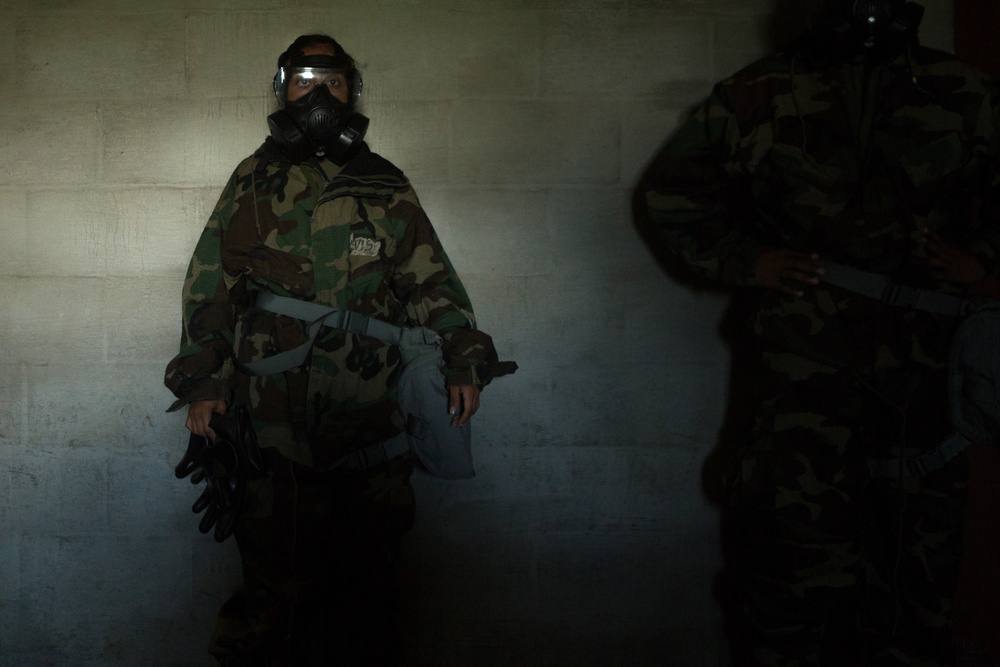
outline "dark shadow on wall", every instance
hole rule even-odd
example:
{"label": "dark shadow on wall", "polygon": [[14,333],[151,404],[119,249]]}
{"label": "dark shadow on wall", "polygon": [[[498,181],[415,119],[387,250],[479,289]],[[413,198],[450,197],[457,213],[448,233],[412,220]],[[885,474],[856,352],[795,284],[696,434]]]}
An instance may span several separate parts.
{"label": "dark shadow on wall", "polygon": [[[730,361],[727,402],[722,423],[712,450],[706,457],[701,468],[701,488],[705,497],[719,512],[719,534],[724,566],[713,581],[713,594],[722,611],[732,665],[739,667],[745,664],[746,651],[735,574],[742,560],[738,546],[741,542],[737,537],[741,524],[730,510],[727,499],[727,488],[739,466],[740,454],[754,421],[754,407],[760,403],[755,393],[757,387],[759,350],[752,329],[752,317],[757,309],[757,290],[750,288],[727,289],[729,300],[717,332],[729,349]],[[695,292],[720,293],[720,288],[693,274],[680,259],[667,249],[647,211],[644,194],[657,181],[669,142],[669,137],[654,155],[633,192],[631,204],[635,228],[668,279]],[[759,27],[773,51],[790,45],[803,33],[821,0],[776,0],[773,10]]]}
{"label": "dark shadow on wall", "polygon": [[775,0],[774,7],[760,26],[761,33],[765,36],[765,42],[773,52],[792,43],[805,31],[809,24],[810,18],[822,4],[822,0]]}
{"label": "dark shadow on wall", "polygon": [[[754,338],[748,324],[751,315],[756,309],[756,295],[753,289],[736,289],[728,291],[729,301],[717,332],[729,349],[730,357],[727,403],[725,407],[723,421],[712,449],[705,459],[701,469],[701,488],[705,497],[719,512],[719,535],[724,567],[716,576],[713,583],[713,594],[722,612],[732,663],[736,667],[742,664],[738,657],[746,653],[740,630],[740,605],[736,592],[734,572],[741,560],[737,547],[739,540],[734,539],[739,524],[728,510],[726,491],[728,483],[738,466],[740,453],[753,421],[754,392],[757,372],[753,360],[757,358]],[[650,164],[632,195],[632,211],[636,230],[668,279],[695,292],[720,294],[720,289],[692,273],[681,260],[665,247],[646,209],[644,193],[650,188],[663,152],[662,148]]]}

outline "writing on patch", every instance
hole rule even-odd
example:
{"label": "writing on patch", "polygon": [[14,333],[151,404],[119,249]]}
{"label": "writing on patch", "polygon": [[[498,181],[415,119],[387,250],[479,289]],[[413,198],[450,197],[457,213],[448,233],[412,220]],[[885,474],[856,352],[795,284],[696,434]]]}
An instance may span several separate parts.
{"label": "writing on patch", "polygon": [[356,237],[351,233],[350,242],[351,256],[377,257],[381,248],[382,241],[370,238],[362,237]]}

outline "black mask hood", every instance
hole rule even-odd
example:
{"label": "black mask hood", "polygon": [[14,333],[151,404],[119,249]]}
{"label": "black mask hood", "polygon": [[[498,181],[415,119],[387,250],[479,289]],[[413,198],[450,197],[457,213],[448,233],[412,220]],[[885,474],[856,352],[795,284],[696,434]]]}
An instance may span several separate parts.
{"label": "black mask hood", "polygon": [[919,4],[902,0],[830,0],[824,13],[812,25],[801,41],[799,51],[816,65],[829,65],[841,63],[875,63],[884,61],[902,53],[917,40],[918,30],[925,9]]}
{"label": "black mask hood", "polygon": [[333,96],[325,86],[317,86],[306,95],[294,101],[287,102],[283,108],[271,114],[267,119],[273,141],[284,156],[294,163],[300,163],[314,156],[325,156],[338,163],[342,164],[355,154],[362,143],[370,120]]}

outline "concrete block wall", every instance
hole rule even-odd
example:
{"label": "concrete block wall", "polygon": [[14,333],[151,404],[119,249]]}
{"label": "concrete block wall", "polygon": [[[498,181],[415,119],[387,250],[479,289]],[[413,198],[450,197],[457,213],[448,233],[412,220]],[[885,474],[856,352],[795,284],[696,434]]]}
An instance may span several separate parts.
{"label": "concrete block wall", "polygon": [[[274,59],[300,32],[329,31],[360,61],[365,78],[364,112],[372,118],[369,143],[410,175],[503,358],[518,360],[520,372],[489,387],[476,422],[477,478],[457,483],[418,478],[418,523],[406,542],[404,603],[414,665],[726,665],[720,610],[711,590],[720,565],[717,516],[701,487],[702,468],[715,442],[726,403],[728,351],[716,333],[725,299],[685,290],[663,274],[634,229],[628,199],[642,169],[682,116],[719,79],[766,51],[774,0],[217,0],[3,0],[0,14],[0,665],[209,665],[205,647],[214,613],[240,576],[234,547],[198,534],[189,507],[197,492],[171,473],[187,442],[180,414],[164,414],[170,399],[160,380],[178,342],[179,296],[187,259],[230,169],[264,139]],[[950,0],[926,0],[925,42],[950,45]]]}

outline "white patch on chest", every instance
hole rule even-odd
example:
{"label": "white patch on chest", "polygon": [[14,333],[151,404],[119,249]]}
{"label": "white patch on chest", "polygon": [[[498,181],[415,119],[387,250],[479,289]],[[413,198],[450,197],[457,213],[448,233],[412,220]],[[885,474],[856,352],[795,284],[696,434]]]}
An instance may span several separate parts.
{"label": "white patch on chest", "polygon": [[370,238],[362,237],[355,238],[351,233],[350,240],[350,251],[352,256],[378,257],[383,241]]}

